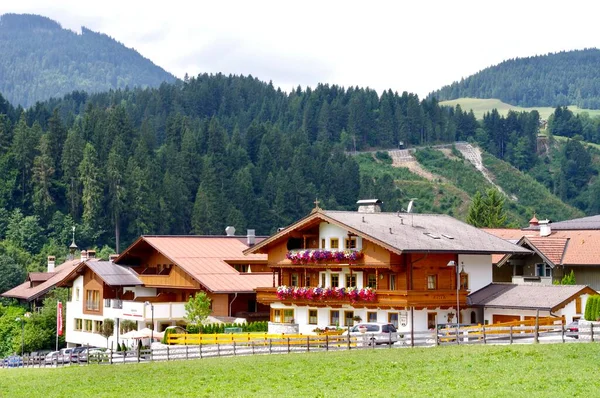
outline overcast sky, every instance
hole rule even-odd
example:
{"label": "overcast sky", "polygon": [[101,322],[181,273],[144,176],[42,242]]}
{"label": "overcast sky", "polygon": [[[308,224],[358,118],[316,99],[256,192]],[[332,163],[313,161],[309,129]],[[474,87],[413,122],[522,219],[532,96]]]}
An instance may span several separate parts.
{"label": "overcast sky", "polygon": [[388,89],[418,93],[421,97],[442,86],[507,59],[589,47],[600,47],[600,37],[597,32],[599,6],[593,1],[554,1],[508,0],[491,2],[462,0],[448,1],[292,1],[163,1],[1,0],[0,13],[31,13],[43,15],[58,21],[63,27],[78,31],[82,25],[92,30],[105,33],[140,53],[168,71],[181,78],[187,73],[192,76],[202,72],[252,75],[288,91],[297,85],[314,87],[318,83],[324,83],[375,88],[379,92]]}

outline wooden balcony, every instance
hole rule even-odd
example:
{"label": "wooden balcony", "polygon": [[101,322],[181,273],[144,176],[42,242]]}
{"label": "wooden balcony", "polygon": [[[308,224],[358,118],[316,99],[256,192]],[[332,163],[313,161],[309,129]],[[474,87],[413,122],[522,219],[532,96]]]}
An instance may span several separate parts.
{"label": "wooden balcony", "polygon": [[[417,309],[426,308],[443,308],[456,307],[456,290],[435,290],[419,291],[413,290],[409,291],[405,290],[377,290],[375,300],[373,301],[364,301],[360,300],[352,304],[349,298],[340,299],[338,298],[329,298],[324,300],[316,299],[311,300],[288,298],[281,301],[277,295],[277,288],[257,288],[257,302],[264,304],[268,304],[279,302],[286,304],[293,304],[302,306],[321,307],[339,307],[343,305],[351,305],[358,308],[367,308],[394,309],[414,307]],[[460,307],[466,307],[466,301],[468,293],[465,289],[459,292]]]}

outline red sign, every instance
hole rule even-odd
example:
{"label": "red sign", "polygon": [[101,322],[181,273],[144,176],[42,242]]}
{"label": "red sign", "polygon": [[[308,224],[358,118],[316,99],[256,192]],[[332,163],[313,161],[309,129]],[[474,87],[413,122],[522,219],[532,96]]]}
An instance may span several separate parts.
{"label": "red sign", "polygon": [[62,304],[59,300],[57,303],[57,335],[60,336],[63,334],[63,330],[62,313]]}

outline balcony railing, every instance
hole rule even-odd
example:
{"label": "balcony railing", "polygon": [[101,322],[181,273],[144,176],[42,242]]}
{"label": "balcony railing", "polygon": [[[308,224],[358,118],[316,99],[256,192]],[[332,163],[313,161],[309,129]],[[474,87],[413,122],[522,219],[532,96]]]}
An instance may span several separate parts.
{"label": "balcony railing", "polygon": [[286,253],[286,258],[294,264],[332,263],[342,263],[355,262],[360,260],[364,257],[362,251],[353,249],[339,250],[311,249],[304,250],[291,250]]}
{"label": "balcony railing", "polygon": [[[322,298],[312,298],[299,294],[289,294],[283,295],[276,290],[279,288],[256,288],[258,303],[268,304],[278,302],[310,306],[319,306],[351,304],[357,307],[361,306],[368,307],[389,308],[412,307],[423,308],[456,307],[456,290],[426,290],[422,291],[412,290],[373,290],[373,300],[357,300],[353,301],[347,296],[330,296]],[[466,290],[459,290],[459,300],[461,307],[466,305],[466,300],[468,293]]]}

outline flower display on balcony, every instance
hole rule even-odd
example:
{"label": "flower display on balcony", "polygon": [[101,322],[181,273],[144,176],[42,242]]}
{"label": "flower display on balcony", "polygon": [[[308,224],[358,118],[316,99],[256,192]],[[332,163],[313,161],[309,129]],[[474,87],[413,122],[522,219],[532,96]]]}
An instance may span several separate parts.
{"label": "flower display on balcony", "polygon": [[288,251],[285,257],[290,260],[295,264],[305,264],[314,262],[325,261],[343,262],[344,261],[355,261],[361,259],[363,255],[362,251],[352,250],[334,251],[318,249],[314,250]]}
{"label": "flower display on balcony", "polygon": [[360,289],[356,287],[349,287],[345,288],[331,287],[322,288],[320,287],[304,287],[284,286],[286,285],[277,287],[277,297],[281,300],[291,299],[319,301],[336,300],[347,300],[353,303],[360,301],[374,301],[376,297],[376,293],[372,288],[368,287]]}

